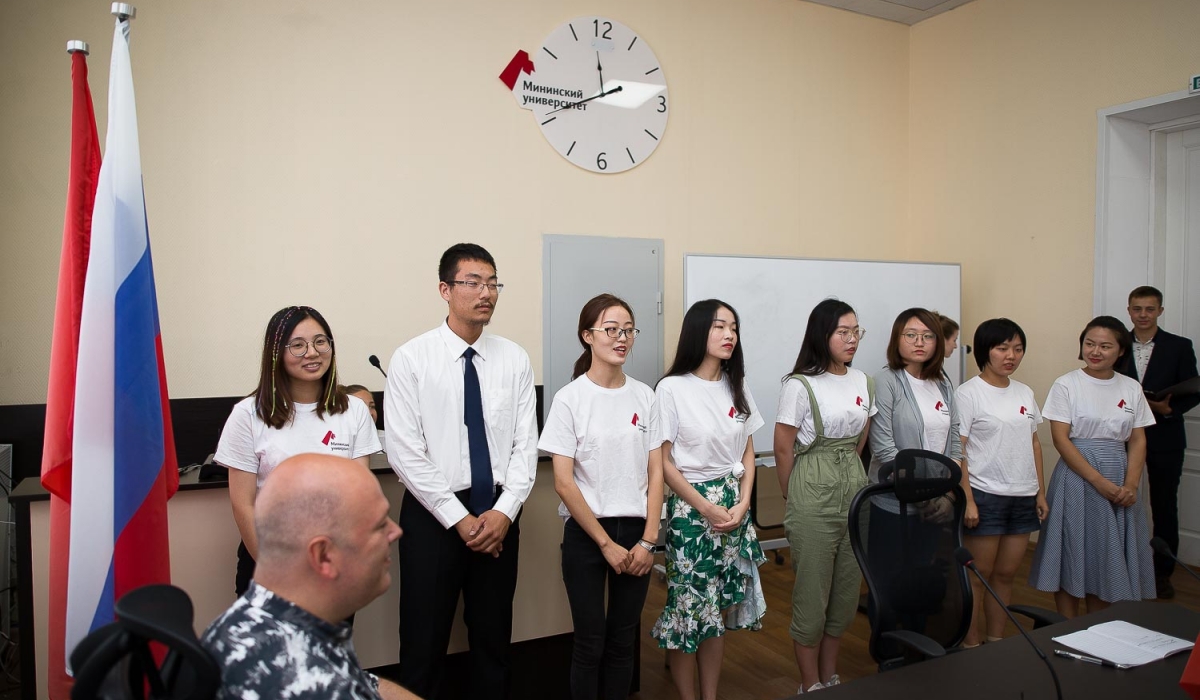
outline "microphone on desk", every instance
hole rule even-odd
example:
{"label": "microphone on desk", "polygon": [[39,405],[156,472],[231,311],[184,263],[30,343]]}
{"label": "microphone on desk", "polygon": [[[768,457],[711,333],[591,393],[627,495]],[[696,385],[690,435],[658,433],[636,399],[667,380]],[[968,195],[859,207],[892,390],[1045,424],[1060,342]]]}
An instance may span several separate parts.
{"label": "microphone on desk", "polygon": [[379,358],[373,354],[369,356],[368,361],[371,365],[378,369],[386,378],[387,374],[381,366]]}
{"label": "microphone on desk", "polygon": [[1166,541],[1156,536],[1151,539],[1150,544],[1154,552],[1169,558],[1186,571],[1194,578],[1200,581],[1200,574],[1199,574],[1179,559],[1171,550]]}
{"label": "microphone on desk", "polygon": [[960,546],[954,552],[954,556],[958,563],[973,572],[983,585],[990,595],[1000,606],[1007,616],[1037,655],[1046,665],[1053,679],[1058,700],[1062,700],[1062,692],[1058,677],[1052,664],[1046,655],[1036,644],[1020,624],[987,581],[980,573],[975,565],[973,555],[966,547]]}

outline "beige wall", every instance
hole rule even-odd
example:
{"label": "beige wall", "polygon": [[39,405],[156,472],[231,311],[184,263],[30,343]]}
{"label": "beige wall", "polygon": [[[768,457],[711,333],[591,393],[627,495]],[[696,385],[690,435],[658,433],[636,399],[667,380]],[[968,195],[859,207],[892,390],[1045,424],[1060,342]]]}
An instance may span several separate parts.
{"label": "beige wall", "polygon": [[[1192,0],[979,0],[913,27],[911,32],[910,153],[910,236],[906,257],[956,260],[963,262],[963,328],[968,338],[981,320],[1004,315],[1020,323],[1029,337],[1028,356],[1017,377],[1031,386],[1041,402],[1055,378],[1077,366],[1078,334],[1092,315],[1096,193],[1097,110],[1186,88],[1188,77],[1200,72],[1200,45],[1194,29],[1200,25],[1200,4]],[[1048,429],[1042,427],[1048,467],[1053,463]]]}
{"label": "beige wall", "polygon": [[[546,233],[660,237],[666,240],[666,329],[670,348],[682,316],[682,254],[688,252],[888,258],[905,255],[909,28],[796,0],[682,0],[605,2],[602,10],[632,26],[653,46],[667,75],[673,107],[665,139],[651,160],[627,174],[600,177],[570,165],[547,145],[529,112],[518,109],[497,77],[517,48],[533,52],[559,23],[597,10],[596,4],[555,0],[433,2],[370,0],[349,5],[287,0],[163,2],[144,0],[133,26],[132,46],[145,184],[171,393],[176,397],[235,395],[253,388],[262,329],[273,310],[290,303],[312,304],[328,317],[338,338],[344,379],[382,388],[382,378],[362,359],[374,352],[386,361],[395,346],[438,322],[445,309],[435,290],[437,256],[451,243],[473,239],[492,250],[507,286],[493,329],[524,344],[541,375],[541,234]],[[0,62],[8,73],[0,83],[0,345],[0,404],[44,401],[65,187],[69,109],[67,39],[82,38],[92,42],[92,81],[98,112],[104,110],[112,29],[107,3],[45,0],[0,24]]]}
{"label": "beige wall", "polygon": [[[524,344],[541,376],[541,233],[663,237],[666,241],[666,341],[671,348],[680,318],[683,252],[962,261],[965,336],[984,318],[1007,314],[1027,328],[1031,353],[1020,375],[1042,398],[1054,378],[1072,367],[1078,330],[1091,314],[1097,109],[1177,90],[1200,68],[1200,4],[1191,0],[979,0],[911,28],[797,0],[606,2],[605,11],[636,29],[654,48],[669,79],[673,109],[665,140],[649,162],[623,175],[601,176],[578,170],[549,149],[528,112],[517,109],[496,77],[516,48],[532,50],[560,22],[595,10],[590,4],[554,1],[429,3],[372,1],[347,10],[311,1],[170,3],[146,1],[134,25],[133,46],[144,167],[169,376],[175,397],[233,395],[252,388],[262,326],[276,307],[308,302],[325,312],[338,336],[344,378],[380,388],[382,379],[360,359],[373,352],[386,359],[396,345],[439,321],[444,309],[433,288],[435,258],[449,243],[471,238],[493,250],[508,286],[493,329]],[[69,108],[67,38],[86,38],[93,43],[92,77],[102,134],[112,20],[100,4],[47,0],[0,27],[0,155],[0,403],[41,402],[44,397],[64,194]]]}

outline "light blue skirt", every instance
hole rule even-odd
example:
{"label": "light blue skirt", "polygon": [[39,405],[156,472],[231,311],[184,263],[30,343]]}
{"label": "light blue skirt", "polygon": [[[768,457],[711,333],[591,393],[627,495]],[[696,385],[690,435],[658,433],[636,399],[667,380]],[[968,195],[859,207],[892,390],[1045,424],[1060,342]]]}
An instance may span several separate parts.
{"label": "light blue skirt", "polygon": [[[1093,595],[1106,602],[1156,598],[1156,592],[1149,528],[1141,498],[1131,507],[1113,505],[1060,459],[1047,487],[1048,516],[1042,525],[1028,583],[1039,590],[1051,592],[1061,590],[1077,598]],[[1124,485],[1127,463],[1126,444],[1118,440],[1072,439],[1073,443],[1087,461],[1106,478],[1118,485]]]}

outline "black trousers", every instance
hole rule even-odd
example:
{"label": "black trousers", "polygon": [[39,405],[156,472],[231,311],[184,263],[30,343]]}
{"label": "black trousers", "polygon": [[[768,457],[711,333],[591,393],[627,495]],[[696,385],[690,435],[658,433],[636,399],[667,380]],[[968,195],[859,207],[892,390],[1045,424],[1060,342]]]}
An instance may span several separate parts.
{"label": "black trousers", "polygon": [[[1162,539],[1167,543],[1173,553],[1178,553],[1179,540],[1178,523],[1178,492],[1184,460],[1184,452],[1152,452],[1148,451],[1146,455],[1146,467],[1148,476],[1152,514],[1153,535]],[[1175,561],[1156,552],[1154,556],[1155,573],[1157,577],[1171,576],[1175,567]]]}
{"label": "black trousers", "polygon": [[[446,654],[460,592],[464,602],[464,621],[468,629],[469,655],[469,698],[503,698],[507,695],[513,600],[516,586],[519,548],[519,515],[509,528],[499,557],[471,552],[453,527],[446,528],[409,493],[405,493],[398,521],[404,533],[399,542],[400,590],[399,609],[400,629],[399,684],[423,698],[436,699],[442,682]],[[470,489],[455,494],[466,505]]]}
{"label": "black trousers", "polygon": [[256,562],[251,555],[243,542],[239,542],[237,553],[237,566],[235,576],[235,593],[240,598],[247,590],[255,572]]}
{"label": "black trousers", "polygon": [[[600,697],[610,700],[620,700],[629,697],[634,668],[635,639],[648,589],[650,577],[616,573],[608,564],[599,547],[572,518],[565,523],[562,547],[562,573],[570,605],[574,629],[574,644],[570,679],[572,700],[594,700]],[[645,518],[624,517],[598,519],[609,538],[626,549],[636,548],[645,528]],[[605,604],[607,587],[607,611]]]}

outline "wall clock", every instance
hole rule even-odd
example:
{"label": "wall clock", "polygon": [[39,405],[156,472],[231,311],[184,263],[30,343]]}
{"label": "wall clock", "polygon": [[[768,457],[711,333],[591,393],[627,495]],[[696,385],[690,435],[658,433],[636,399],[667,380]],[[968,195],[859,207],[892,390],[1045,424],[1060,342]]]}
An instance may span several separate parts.
{"label": "wall clock", "polygon": [[597,173],[612,174],[626,171],[646,161],[662,141],[668,120],[670,101],[663,69],[645,39],[620,22],[608,18],[591,16],[573,19],[551,32],[534,56],[519,52],[501,77],[512,90],[520,106],[531,110],[545,138],[558,153],[575,165]]}

